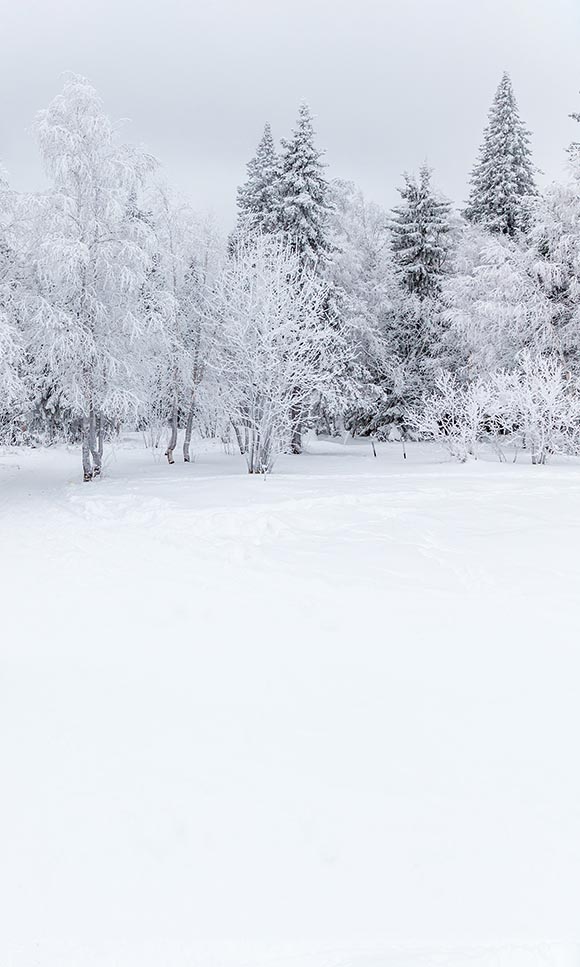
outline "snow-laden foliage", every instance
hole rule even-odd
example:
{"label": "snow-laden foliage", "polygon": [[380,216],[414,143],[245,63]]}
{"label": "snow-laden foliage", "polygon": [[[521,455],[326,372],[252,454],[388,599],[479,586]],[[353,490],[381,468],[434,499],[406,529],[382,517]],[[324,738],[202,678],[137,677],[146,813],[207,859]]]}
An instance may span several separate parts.
{"label": "snow-laden foliage", "polygon": [[481,224],[492,232],[513,236],[526,225],[526,200],[536,192],[530,145],[530,135],[520,118],[511,80],[508,74],[504,73],[496,92],[488,117],[488,121],[478,159],[471,174],[471,188],[465,215],[470,221]]}

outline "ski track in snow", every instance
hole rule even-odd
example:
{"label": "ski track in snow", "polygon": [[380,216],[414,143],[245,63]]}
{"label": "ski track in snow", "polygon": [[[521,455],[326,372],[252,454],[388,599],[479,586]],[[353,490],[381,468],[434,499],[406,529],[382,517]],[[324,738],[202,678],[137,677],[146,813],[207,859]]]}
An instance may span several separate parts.
{"label": "ski track in snow", "polygon": [[0,964],[4,967],[283,967],[299,963],[308,967],[566,967],[579,963],[580,786],[575,767],[580,720],[578,700],[580,465],[574,461],[538,468],[482,462],[456,467],[429,446],[411,446],[405,465],[398,447],[345,446],[320,441],[300,458],[283,457],[269,479],[247,477],[241,460],[207,449],[192,464],[169,467],[133,445],[110,453],[103,480],[79,484],[79,454],[72,448],[0,453],[0,569],[3,591],[0,694],[0,755],[3,777],[0,811]]}

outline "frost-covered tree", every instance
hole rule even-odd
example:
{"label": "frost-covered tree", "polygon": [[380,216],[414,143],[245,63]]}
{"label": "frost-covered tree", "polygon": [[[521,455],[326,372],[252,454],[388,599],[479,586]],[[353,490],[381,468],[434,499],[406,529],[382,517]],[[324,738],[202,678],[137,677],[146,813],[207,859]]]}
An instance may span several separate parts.
{"label": "frost-covered tree", "polygon": [[154,235],[147,219],[142,217],[136,200],[155,162],[139,149],[118,143],[113,125],[104,113],[101,101],[86,79],[72,74],[66,78],[63,92],[37,118],[36,131],[47,172],[53,181],[53,189],[44,199],[36,264],[38,292],[29,317],[28,346],[38,392],[46,393],[80,423],[84,479],[89,480],[101,472],[105,421],[117,421],[140,408],[138,367],[144,361],[137,349],[146,329],[137,304],[154,248]]}
{"label": "frost-covered tree", "polygon": [[383,434],[395,423],[404,440],[410,428],[407,415],[434,378],[441,350],[442,332],[440,289],[448,267],[452,228],[449,203],[435,192],[431,184],[431,171],[425,164],[417,177],[406,175],[404,185],[400,192],[403,201],[394,210],[390,224],[390,244],[398,290],[393,299],[393,311],[388,331],[389,365],[383,387],[384,398],[372,425]]}
{"label": "frost-covered tree", "polygon": [[382,420],[388,394],[386,387],[391,384],[393,357],[391,335],[396,308],[401,300],[390,244],[387,212],[367,199],[351,182],[335,181],[331,184],[332,204],[330,223],[333,258],[329,268],[329,276],[340,301],[340,312],[344,335],[350,345],[352,390],[344,401],[345,426],[354,433],[374,433]]}
{"label": "frost-covered tree", "polygon": [[534,270],[547,299],[555,338],[558,342],[560,351],[567,364],[580,369],[580,150],[573,144],[569,150],[568,177],[565,182],[551,184],[544,193],[536,198],[531,208],[529,238]]}
{"label": "frost-covered tree", "polygon": [[25,281],[23,267],[24,252],[19,244],[19,199],[9,186],[0,168],[0,443],[19,439],[22,434],[23,418],[28,405],[28,389],[24,376],[24,343],[20,323],[25,295]]}
{"label": "frost-covered tree", "polygon": [[149,430],[156,442],[160,427],[169,424],[170,432],[165,454],[170,464],[174,464],[174,451],[177,444],[179,415],[188,407],[191,395],[191,376],[193,364],[191,330],[194,325],[191,302],[194,297],[195,284],[191,277],[194,217],[188,206],[176,199],[165,186],[158,185],[148,199],[150,206],[149,216],[155,235],[155,252],[148,268],[140,296],[143,315],[147,325],[146,337],[141,342],[145,358],[142,370],[145,382],[143,395],[146,402],[146,419]]}
{"label": "frost-covered tree", "polygon": [[344,344],[335,330],[325,321],[321,311],[325,296],[325,286],[312,270],[305,269],[287,241],[276,235],[265,235],[239,244],[233,258],[227,263],[210,296],[210,311],[216,321],[217,353],[213,366],[222,391],[220,397],[225,413],[234,426],[250,473],[264,473],[271,470],[276,457],[288,447],[294,432],[297,416],[308,410],[318,394],[333,391],[334,374],[340,367]]}
{"label": "frost-covered tree", "polygon": [[453,256],[450,273],[444,280],[442,290],[445,329],[442,362],[466,380],[501,369],[511,369],[516,366],[519,354],[527,347],[539,352],[553,348],[554,344],[550,305],[535,270],[529,249],[508,236],[492,235],[478,226],[466,225],[459,234]]}
{"label": "frost-covered tree", "polygon": [[478,159],[471,174],[471,189],[465,215],[470,221],[481,224],[493,232],[513,236],[526,225],[526,199],[536,193],[530,146],[530,135],[520,118],[509,74],[504,73],[496,92],[488,117],[488,121]]}
{"label": "frost-covered tree", "polygon": [[280,190],[279,179],[280,173],[279,162],[269,123],[267,123],[255,155],[247,165],[247,177],[245,183],[239,187],[237,195],[238,220],[233,242],[237,238],[258,232],[267,233],[278,230]]}
{"label": "frost-covered tree", "polygon": [[290,138],[282,142],[283,150],[280,162],[280,176],[279,227],[289,241],[304,268],[313,268],[319,272],[324,271],[331,247],[329,237],[329,225],[330,201],[329,185],[324,174],[324,166],[321,160],[322,154],[315,146],[312,116],[306,103],[301,103],[296,127]]}
{"label": "frost-covered tree", "polygon": [[420,169],[418,178],[413,175],[404,174],[404,187],[398,189],[403,202],[393,209],[393,217],[390,224],[392,248],[402,286],[411,294],[423,298],[436,297],[439,292],[441,280],[445,271],[450,243],[450,203],[436,194],[431,185],[432,170],[424,164]]}

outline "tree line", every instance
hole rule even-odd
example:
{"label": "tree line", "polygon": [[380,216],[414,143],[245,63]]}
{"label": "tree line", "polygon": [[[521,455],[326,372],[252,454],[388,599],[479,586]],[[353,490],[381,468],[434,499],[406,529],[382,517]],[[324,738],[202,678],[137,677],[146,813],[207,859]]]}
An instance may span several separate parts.
{"label": "tree line", "polygon": [[399,205],[387,212],[349,182],[328,179],[308,106],[301,104],[293,133],[277,147],[268,123],[237,194],[237,222],[228,238],[160,181],[159,164],[142,149],[124,142],[89,82],[76,75],[67,76],[63,90],[35,120],[35,132],[51,187],[43,193],[16,193],[3,177],[0,183],[0,443],[40,445],[63,439],[80,444],[84,480],[100,476],[106,442],[127,427],[141,430],[151,446],[162,445],[172,464],[181,438],[182,459],[189,461],[193,435],[216,436],[241,450],[250,473],[268,473],[281,452],[300,453],[304,431],[392,438],[424,437],[440,440],[458,460],[476,454],[483,440],[492,444],[501,460],[506,439],[526,446],[536,463],[554,452],[578,452],[580,438],[579,375],[580,337],[580,147],[569,146],[567,180],[538,191],[527,129],[520,117],[510,78],[504,73],[492,103],[464,209],[457,212],[435,187],[429,165],[403,177]]}

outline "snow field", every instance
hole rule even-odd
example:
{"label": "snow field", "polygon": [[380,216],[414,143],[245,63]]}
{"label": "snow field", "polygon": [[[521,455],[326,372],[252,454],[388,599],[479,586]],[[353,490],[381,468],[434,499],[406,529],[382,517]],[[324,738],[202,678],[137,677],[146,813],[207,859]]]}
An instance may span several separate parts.
{"label": "snow field", "polygon": [[167,466],[136,446],[116,450],[101,481],[79,484],[79,456],[75,450],[11,451],[0,456],[0,564],[3,592],[0,689],[1,819],[0,961],[10,967],[139,967],[197,965],[424,965],[528,967],[577,963],[580,853],[579,782],[575,765],[580,721],[578,697],[580,468],[574,461],[538,468],[490,463],[448,464],[432,446],[411,446],[405,463],[396,445],[383,445],[374,460],[368,444],[311,443],[304,456],[282,458],[271,478],[248,477],[240,459],[209,450],[190,465]]}

